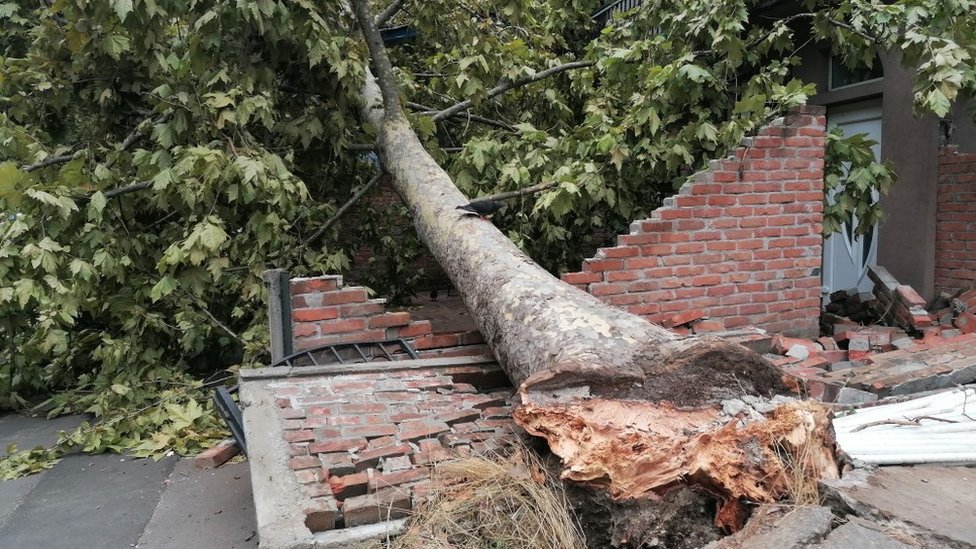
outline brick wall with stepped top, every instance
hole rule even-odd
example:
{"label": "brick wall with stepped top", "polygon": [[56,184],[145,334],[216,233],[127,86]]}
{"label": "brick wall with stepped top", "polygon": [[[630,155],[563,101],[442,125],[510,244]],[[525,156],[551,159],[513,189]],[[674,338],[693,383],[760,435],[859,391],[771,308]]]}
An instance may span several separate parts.
{"label": "brick wall with stepped top", "polygon": [[728,158],[711,161],[709,168],[695,175],[647,219],[634,221],[629,234],[618,235],[616,246],[599,249],[593,258],[585,260],[580,271],[563,274],[563,280],[609,303],[659,323],[682,311],[697,309],[727,329],[750,325],[795,335],[816,336],[820,311],[825,120],[823,107],[801,107],[762,128],[755,137],[747,138]]}

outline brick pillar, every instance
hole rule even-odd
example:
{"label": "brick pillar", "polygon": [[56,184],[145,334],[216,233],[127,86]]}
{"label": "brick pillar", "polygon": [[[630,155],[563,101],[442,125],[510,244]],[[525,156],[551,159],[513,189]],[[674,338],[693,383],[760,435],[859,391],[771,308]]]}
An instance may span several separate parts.
{"label": "brick pillar", "polygon": [[939,160],[936,226],[935,273],[936,291],[951,292],[976,285],[976,153],[962,154],[955,145],[942,148]]}

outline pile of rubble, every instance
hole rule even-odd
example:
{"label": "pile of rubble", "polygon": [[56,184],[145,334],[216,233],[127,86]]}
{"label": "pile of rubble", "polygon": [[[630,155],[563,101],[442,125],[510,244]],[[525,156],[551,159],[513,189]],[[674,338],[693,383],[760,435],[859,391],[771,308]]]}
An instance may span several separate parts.
{"label": "pile of rubble", "polygon": [[875,286],[870,294],[851,290],[832,293],[821,319],[822,336],[815,340],[792,338],[780,335],[771,336],[764,356],[784,371],[788,384],[799,393],[828,402],[851,404],[875,400],[881,397],[949,387],[976,381],[976,288],[938,296],[928,305],[911,286],[900,284],[884,267],[872,267],[868,274]]}

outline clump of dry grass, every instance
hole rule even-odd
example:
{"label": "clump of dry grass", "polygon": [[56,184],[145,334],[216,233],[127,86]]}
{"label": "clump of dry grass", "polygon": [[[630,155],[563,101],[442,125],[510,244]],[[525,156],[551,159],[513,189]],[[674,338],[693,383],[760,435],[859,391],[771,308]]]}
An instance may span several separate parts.
{"label": "clump of dry grass", "polygon": [[783,462],[788,490],[788,501],[793,504],[803,506],[813,506],[820,505],[822,501],[819,485],[819,477],[812,473],[809,465],[819,451],[810,440],[806,440],[798,447],[787,449],[780,445],[777,450]]}
{"label": "clump of dry grass", "polygon": [[403,534],[390,542],[390,547],[394,549],[585,549],[584,537],[572,514],[561,485],[545,473],[537,458],[528,450],[520,449],[507,456],[496,455],[466,458],[441,462],[434,468],[434,480],[439,487],[428,501],[417,507]]}

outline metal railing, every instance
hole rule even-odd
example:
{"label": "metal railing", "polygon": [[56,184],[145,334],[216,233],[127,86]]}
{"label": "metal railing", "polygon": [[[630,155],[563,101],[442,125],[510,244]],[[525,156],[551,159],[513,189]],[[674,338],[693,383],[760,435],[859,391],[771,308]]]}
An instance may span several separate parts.
{"label": "metal railing", "polygon": [[643,0],[616,0],[605,5],[597,10],[592,14],[592,18],[602,26],[607,24],[614,14],[631,10],[642,5]]}

